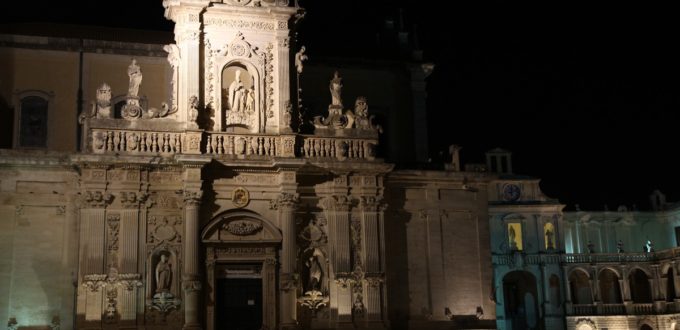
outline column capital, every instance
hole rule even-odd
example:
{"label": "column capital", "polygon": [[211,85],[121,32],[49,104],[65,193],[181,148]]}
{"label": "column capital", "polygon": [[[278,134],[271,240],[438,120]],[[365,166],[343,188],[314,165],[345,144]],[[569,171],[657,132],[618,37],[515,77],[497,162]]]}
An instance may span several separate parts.
{"label": "column capital", "polygon": [[387,205],[382,202],[382,197],[378,196],[359,196],[359,206],[362,211],[375,212],[384,211]]}
{"label": "column capital", "polygon": [[186,206],[192,206],[196,207],[200,205],[203,192],[201,191],[186,191],[186,189],[183,193],[183,199]]}
{"label": "column capital", "polygon": [[283,192],[275,199],[270,200],[270,209],[274,210],[287,208],[288,209],[296,209],[299,204],[299,199],[298,194]]}
{"label": "column capital", "polygon": [[348,212],[350,207],[351,202],[348,196],[340,195],[334,196],[327,196],[320,199],[320,204],[323,209],[327,211],[343,211]]}
{"label": "column capital", "polygon": [[182,284],[183,290],[186,292],[197,292],[201,290],[202,290],[202,284],[200,280],[184,280]]}

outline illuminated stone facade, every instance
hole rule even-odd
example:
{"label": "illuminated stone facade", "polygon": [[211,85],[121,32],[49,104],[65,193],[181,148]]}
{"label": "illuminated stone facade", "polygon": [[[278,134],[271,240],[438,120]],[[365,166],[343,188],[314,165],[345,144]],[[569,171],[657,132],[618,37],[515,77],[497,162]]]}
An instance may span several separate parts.
{"label": "illuminated stone facade", "polygon": [[[104,40],[83,40],[0,33],[0,114],[11,141],[0,153],[0,320],[6,320],[8,329],[222,329],[233,324],[266,328],[382,328],[407,329],[492,328],[611,329],[649,325],[655,328],[674,326],[675,296],[669,301],[669,269],[675,269],[674,250],[651,254],[582,254],[598,228],[598,249],[623,238],[625,246],[642,246],[633,233],[640,230],[651,235],[663,232],[656,224],[672,225],[676,213],[562,213],[562,205],[539,192],[538,180],[512,174],[510,154],[500,149],[487,153],[487,163],[460,165],[458,147],[452,147],[453,161],[443,171],[397,170],[375,152],[380,140],[394,161],[424,160],[424,79],[433,68],[427,64],[404,64],[400,74],[375,66],[352,69],[354,80],[332,75],[332,65],[309,65],[290,35],[303,11],[283,1],[165,1],[166,17],[175,22],[174,43],[167,45]],[[621,304],[605,304],[597,293],[589,304],[573,300],[585,291],[570,291],[570,276],[579,271],[573,281],[597,289],[595,274],[609,268],[621,281]],[[317,120],[299,123],[299,82],[307,75],[329,92],[307,97],[317,103],[327,99],[328,110]],[[626,289],[637,268],[650,280],[652,302],[634,302],[642,291]],[[398,125],[379,127],[372,119],[371,103],[378,109],[399,109],[385,119]],[[366,98],[341,93],[343,84],[363,85]],[[392,90],[371,88],[391,79],[412,84]],[[659,249],[675,246],[658,236],[650,236]],[[405,124],[401,106],[409,109],[414,122]],[[626,226],[628,236],[605,236]],[[403,134],[411,123],[415,134]]]}

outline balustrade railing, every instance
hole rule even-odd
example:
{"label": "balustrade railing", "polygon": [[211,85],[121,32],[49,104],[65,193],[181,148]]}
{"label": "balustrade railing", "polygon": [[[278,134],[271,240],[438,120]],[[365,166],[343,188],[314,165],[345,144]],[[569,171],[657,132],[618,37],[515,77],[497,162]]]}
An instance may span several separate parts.
{"label": "balustrade railing", "polygon": [[622,315],[626,314],[625,304],[600,304],[599,306],[598,304],[599,310],[599,315]]}
{"label": "balustrade railing", "polygon": [[573,315],[596,315],[597,313],[596,306],[592,304],[575,304],[571,306],[573,310]]}
{"label": "balustrade railing", "polygon": [[642,303],[638,304],[633,304],[633,313],[637,315],[646,315],[655,314],[654,307],[655,306],[651,303],[647,303],[643,304]]}
{"label": "balustrade railing", "polygon": [[144,131],[123,130],[111,129],[92,129],[92,137],[91,144],[93,152],[98,153],[119,153],[142,154],[157,154],[161,153],[174,154],[182,153],[184,142],[184,133]]}
{"label": "balustrade railing", "polygon": [[304,136],[301,151],[301,155],[306,158],[335,158],[340,160],[347,159],[366,159],[370,160],[374,159],[374,147],[378,144],[376,140],[361,139],[353,138]]}
{"label": "balustrade railing", "polygon": [[147,154],[151,155],[160,154],[205,154],[217,156],[230,156],[245,157],[249,156],[270,157],[301,157],[311,159],[326,159],[343,160],[347,159],[364,160],[375,160],[374,149],[378,143],[377,139],[353,137],[325,137],[305,135],[295,135],[239,134],[235,133],[190,131],[182,132],[167,132],[148,130],[108,128],[90,128],[90,148],[94,153],[105,154]]}

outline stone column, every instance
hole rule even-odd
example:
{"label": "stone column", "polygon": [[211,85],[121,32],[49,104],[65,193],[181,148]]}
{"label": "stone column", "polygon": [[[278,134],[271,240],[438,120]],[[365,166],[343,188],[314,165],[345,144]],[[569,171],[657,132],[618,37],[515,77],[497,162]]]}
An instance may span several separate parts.
{"label": "stone column", "polygon": [[84,228],[82,232],[80,247],[82,257],[81,261],[85,266],[81,269],[79,287],[84,297],[79,297],[78,302],[78,314],[84,314],[84,321],[87,323],[93,321],[97,322],[101,320],[103,312],[103,286],[101,281],[105,276],[104,264],[105,260],[106,236],[106,207],[111,201],[113,197],[112,195],[103,190],[88,190],[83,193],[80,212],[80,221]]}
{"label": "stone column", "polygon": [[296,316],[297,295],[296,264],[297,256],[295,211],[298,205],[298,198],[295,194],[287,193],[282,193],[273,203],[274,208],[278,209],[279,213],[279,222],[281,227],[283,239],[282,243],[280,277],[281,300],[279,305],[280,309],[280,322],[282,328],[293,328],[297,325]]}
{"label": "stone column", "polygon": [[346,196],[329,196],[322,199],[321,204],[326,214],[328,225],[330,263],[332,266],[333,273],[330,278],[335,280],[331,283],[331,310],[336,311],[337,315],[332,315],[332,319],[338,323],[350,323],[352,320],[352,299],[350,273],[352,272],[350,261],[350,240],[349,201]]}
{"label": "stone column", "polygon": [[183,281],[182,285],[184,290],[184,301],[185,319],[184,330],[200,330],[199,315],[199,306],[201,283],[199,276],[199,255],[198,251],[199,243],[199,211],[202,194],[201,191],[184,191],[185,218],[184,257]]}
{"label": "stone column", "polygon": [[[275,111],[278,118],[277,126],[279,126],[279,131],[283,128],[288,127],[288,123],[284,122],[283,114],[287,111],[286,107],[290,102],[290,74],[289,61],[290,54],[288,30],[280,31],[277,37],[278,42],[275,62],[278,70],[277,75],[278,77],[277,81],[279,86],[277,90],[279,95],[278,100],[275,100],[278,111]],[[270,111],[275,109],[266,109]],[[272,126],[270,124],[266,126]]]}
{"label": "stone column", "polygon": [[361,220],[361,225],[362,259],[366,276],[363,286],[363,295],[366,321],[371,322],[378,322],[382,321],[382,306],[381,302],[383,277],[382,260],[384,257],[381,253],[381,243],[384,237],[381,231],[380,218],[382,211],[380,208],[380,200],[373,196],[366,196],[360,198]]}

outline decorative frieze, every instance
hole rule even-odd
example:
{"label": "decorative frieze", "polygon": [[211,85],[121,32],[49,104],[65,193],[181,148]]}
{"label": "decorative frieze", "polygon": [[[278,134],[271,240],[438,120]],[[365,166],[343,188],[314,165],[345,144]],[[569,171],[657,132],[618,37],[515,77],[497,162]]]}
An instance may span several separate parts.
{"label": "decorative frieze", "polygon": [[264,21],[250,20],[227,18],[209,17],[204,20],[206,25],[211,25],[230,28],[247,30],[264,31],[273,31],[275,28],[275,24],[270,21]]}

